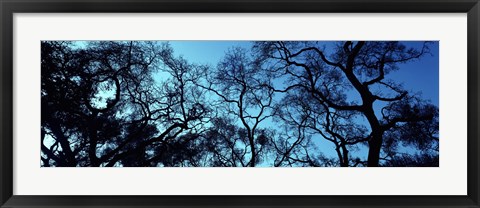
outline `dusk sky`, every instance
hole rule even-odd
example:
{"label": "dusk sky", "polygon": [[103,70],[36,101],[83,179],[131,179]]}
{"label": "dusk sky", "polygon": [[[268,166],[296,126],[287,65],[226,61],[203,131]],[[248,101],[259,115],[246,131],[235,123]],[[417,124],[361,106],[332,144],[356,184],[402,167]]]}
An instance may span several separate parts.
{"label": "dusk sky", "polygon": [[[389,73],[386,78],[393,80],[398,83],[403,83],[403,88],[414,93],[421,93],[421,97],[426,100],[430,100],[432,104],[439,106],[439,41],[434,41],[429,45],[431,54],[427,54],[419,60],[404,64],[399,64],[399,70]],[[179,56],[183,56],[185,59],[193,63],[206,64],[216,67],[217,62],[222,59],[226,51],[233,47],[242,47],[249,48],[254,44],[250,41],[168,41],[174,50],[174,53]],[[333,144],[323,139],[314,139],[314,142],[320,147],[329,147],[321,149],[327,155],[334,155],[335,153]],[[406,46],[421,49],[424,41],[401,41]],[[367,152],[366,148],[360,148],[354,155],[361,157],[365,157]],[[374,104],[378,111],[382,105],[382,101],[378,101]],[[267,120],[261,126],[271,126],[272,122]]]}
{"label": "dusk sky", "polygon": [[[425,55],[421,60],[399,65],[400,69],[388,75],[388,78],[404,83],[404,87],[415,92],[422,92],[422,97],[431,100],[432,103],[438,106],[439,100],[439,41],[431,42],[430,49],[431,55],[429,54]],[[171,45],[176,55],[182,55],[188,60],[194,63],[206,64],[210,64],[215,67],[218,61],[224,56],[224,52],[228,50],[229,48],[239,46],[249,48],[253,43],[249,41],[168,41]],[[418,41],[403,41],[402,43],[409,47],[413,47],[420,48],[424,42]]]}
{"label": "dusk sky", "polygon": [[[250,50],[256,41],[221,41],[191,40],[189,41],[153,41],[153,45],[163,47],[162,49],[149,46],[145,48],[148,52],[149,47],[157,51],[150,54],[161,61],[149,63],[160,63],[154,67],[148,66],[149,73],[143,73],[154,79],[152,83],[141,81],[136,83],[147,83],[144,87],[155,86],[158,91],[147,92],[161,100],[162,93],[168,96],[176,96],[180,91],[183,99],[184,91],[179,89],[174,83],[175,79],[184,79],[171,72],[177,70],[183,70],[187,72],[198,73],[192,77],[199,75],[199,79],[192,78],[191,94],[202,91],[202,96],[190,102],[209,105],[214,108],[207,108],[216,116],[208,117],[198,122],[203,122],[202,132],[207,132],[211,130],[228,130],[228,123],[219,126],[216,119],[232,119],[231,123],[239,134],[225,134],[225,140],[233,140],[234,147],[238,144],[252,147],[251,154],[255,154],[253,141],[259,142],[262,136],[268,135],[273,141],[284,141],[286,146],[293,145],[291,149],[284,154],[288,156],[295,145],[296,141],[304,142],[311,141],[314,145],[306,144],[319,158],[333,158],[340,157],[344,154],[350,155],[344,160],[356,167],[359,162],[354,165],[355,161],[365,161],[370,160],[372,135],[382,135],[391,133],[390,141],[398,140],[398,143],[390,143],[390,147],[384,148],[395,148],[394,156],[410,155],[416,157],[418,153],[433,151],[433,157],[438,159],[438,150],[430,149],[417,149],[410,144],[411,140],[433,139],[433,146],[439,142],[438,121],[439,93],[439,41],[428,42],[429,53],[423,54],[424,41],[402,41],[398,44],[394,42],[385,41],[379,42],[371,41],[369,47],[364,52],[354,51],[354,45],[359,45],[362,49],[363,42],[320,41],[301,43],[290,41],[293,46],[277,42],[264,42],[257,45],[260,49],[265,44],[280,44],[272,49],[292,47],[291,51],[274,53],[269,55],[281,57],[270,57],[259,67],[248,58],[253,54]],[[71,41],[72,53],[77,52],[81,53],[96,50],[100,51],[92,54],[98,54],[101,61],[94,63],[99,64],[106,63],[107,67],[101,66],[87,73],[98,73],[94,70],[113,69],[109,62],[104,62],[109,55],[115,61],[117,57],[109,50],[103,51],[109,47],[116,44],[120,47],[130,47],[130,52],[125,48],[112,51],[134,56],[139,56],[132,52],[132,42],[137,47],[145,47],[148,43],[144,42],[108,41]],[[86,95],[87,97],[91,96],[91,104],[96,108],[114,109],[107,104],[112,100],[120,99],[120,91],[129,87],[128,81],[117,81],[117,87],[110,81],[100,81],[92,87],[98,89],[95,93]],[[255,158],[248,155],[245,148],[243,155],[247,159],[253,161],[254,166],[265,167],[271,167],[279,159],[265,154],[262,162],[255,164]],[[278,71],[261,73],[263,68],[269,68],[271,63],[276,63],[283,58],[283,54],[288,54],[292,59],[286,59],[284,65],[280,65]],[[115,140],[106,142],[103,147],[97,146],[96,150],[103,154],[113,147],[119,150],[124,147],[115,145]],[[55,74],[58,69],[47,65],[47,67],[42,68],[42,73],[48,72],[45,77],[52,76],[41,81],[44,82],[56,79]],[[434,115],[423,120],[409,121],[408,119],[424,116],[419,111],[427,111],[431,108],[425,105],[434,106]],[[118,118],[112,116],[113,120],[127,115],[141,113],[135,108],[125,108],[122,114],[118,114]],[[150,122],[160,131],[166,131],[169,123],[158,123],[155,119]],[[374,73],[382,69],[384,63],[387,71],[391,65],[399,70],[385,72],[385,77]],[[245,97],[247,82],[256,83],[260,88],[249,88],[252,97]],[[45,143],[49,148],[57,141],[50,134],[45,134]],[[242,129],[254,132],[258,126],[256,134],[249,132],[250,145],[243,141],[245,135],[241,136]],[[41,85],[49,90],[53,90],[50,94],[46,93],[41,95],[45,97],[56,95],[58,87],[49,88],[49,85]],[[409,126],[412,122],[424,122],[424,121],[436,122],[430,126],[415,125]],[[90,83],[91,77],[74,77],[69,78],[76,82],[80,79],[85,79],[85,83]],[[229,79],[236,81],[240,79],[234,76],[241,76],[243,80],[237,86],[229,84]],[[339,63],[329,63],[328,59],[332,59],[335,54],[340,54]],[[206,134],[203,138],[213,143],[217,137]],[[339,153],[340,145],[351,145],[347,152],[344,148],[344,153]],[[242,55],[231,56],[232,52],[239,52],[233,48],[243,48]],[[340,107],[320,99],[337,99],[331,102],[338,102]],[[79,62],[80,66],[69,70],[84,69],[89,69],[90,66],[80,67],[83,62]],[[185,106],[176,108],[171,109],[182,109],[184,119],[187,115]],[[305,86],[299,86],[295,81],[310,84],[315,87]],[[129,103],[128,94],[122,94],[124,101]],[[263,94],[273,93],[267,98],[257,98]],[[318,87],[322,91],[311,92],[307,90]],[[190,64],[209,66],[204,68],[196,68]],[[180,56],[188,63],[171,61],[178,60]],[[62,102],[57,106],[61,109],[68,106]],[[58,99],[66,96],[61,94],[49,99]],[[298,53],[298,48],[311,47]],[[318,53],[309,53],[313,46]],[[265,77],[272,82],[264,85]],[[42,58],[50,58],[49,54],[42,54]],[[155,149],[149,149],[148,154],[154,154]],[[301,131],[302,122],[313,122],[303,126]],[[139,60],[148,61],[150,60],[142,56]],[[373,70],[374,74],[362,71],[364,70]],[[188,111],[188,115],[196,109],[193,107]],[[402,133],[392,136],[394,130]],[[49,127],[44,126],[45,132],[50,131]],[[41,62],[46,64],[55,63],[55,58],[52,62]],[[374,134],[375,127],[381,133]],[[291,87],[280,93],[287,85]],[[388,152],[384,152],[389,157],[394,157]],[[272,77],[267,73],[278,73]],[[50,85],[55,85],[57,81],[51,81]],[[347,111],[352,114],[345,115],[341,114]],[[131,75],[132,76],[142,76],[142,73]],[[318,130],[317,125],[326,129]],[[121,60],[131,60],[119,56]],[[351,60],[359,61],[351,65]],[[211,78],[219,80],[211,83]],[[121,88],[120,82],[127,84]],[[173,88],[165,88],[169,83]],[[124,63],[118,60],[111,63]],[[260,79],[249,77],[257,75]],[[408,51],[412,48],[419,52]],[[219,93],[219,89],[228,91]],[[387,107],[386,111],[382,111],[382,107]],[[98,125],[98,129],[107,127]],[[424,136],[423,131],[427,132],[428,136]],[[45,47],[50,43],[44,41]],[[296,60],[306,64],[300,65]],[[97,165],[106,165],[106,163],[98,163]],[[408,63],[400,63],[406,59]],[[42,97],[46,103],[50,101]],[[263,147],[265,143],[257,143]],[[305,148],[305,152],[309,151],[306,147],[299,145]],[[237,71],[245,72],[246,76]],[[84,105],[82,100],[78,105]],[[165,115],[170,116],[170,110]],[[234,112],[239,109],[242,113]],[[168,42],[169,48],[164,46]],[[162,51],[168,51],[164,53],[156,53]],[[152,108],[159,107],[152,104]],[[344,65],[340,62],[349,62]],[[233,96],[228,99],[224,96]],[[291,116],[285,119],[284,115]],[[104,130],[108,133],[113,130]],[[280,90],[274,92],[273,88]],[[408,100],[406,104],[401,101]],[[115,129],[113,125],[108,128]],[[419,59],[417,54],[422,54]],[[426,160],[431,156],[426,155]],[[141,53],[149,54],[147,52],[143,51]],[[312,60],[312,56],[318,56]],[[211,75],[212,71],[217,75]],[[227,88],[221,88],[223,84]],[[188,100],[189,94],[185,94]],[[257,133],[262,131],[269,133]],[[416,137],[428,137],[420,139]],[[165,53],[171,54],[166,57]],[[179,102],[183,105],[184,100]],[[263,101],[268,102],[265,106]],[[231,72],[221,70],[232,70]],[[118,76],[116,71],[114,77]],[[355,59],[350,58],[356,55]],[[264,86],[269,85],[270,89]],[[271,50],[262,48],[261,50]],[[225,64],[225,60],[230,61]],[[321,65],[322,61],[326,65]],[[365,103],[363,105],[361,97]],[[52,113],[56,110],[52,108]],[[431,124],[427,122],[423,125]],[[232,160],[236,160],[232,155]],[[242,166],[246,165],[242,161]],[[114,165],[120,163],[110,163]],[[302,72],[294,71],[297,69]],[[129,69],[134,71],[133,67]],[[331,133],[335,131],[340,133]],[[299,138],[308,138],[304,140]],[[80,140],[85,138],[79,137]],[[98,122],[106,122],[102,120]],[[125,122],[121,120],[117,122]],[[254,125],[253,129],[250,125]]]}

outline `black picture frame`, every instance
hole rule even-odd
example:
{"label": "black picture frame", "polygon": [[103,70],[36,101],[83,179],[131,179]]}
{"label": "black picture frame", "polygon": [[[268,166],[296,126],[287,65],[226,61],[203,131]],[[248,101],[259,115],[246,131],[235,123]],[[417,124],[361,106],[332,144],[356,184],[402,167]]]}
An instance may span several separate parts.
{"label": "black picture frame", "polygon": [[[344,207],[480,207],[479,176],[479,130],[478,126],[479,110],[479,47],[479,34],[480,6],[478,0],[386,0],[380,1],[374,0],[235,0],[99,0],[69,1],[65,0],[0,0],[1,20],[1,43],[0,115],[1,119],[0,134],[0,207],[159,207]],[[274,13],[287,12],[304,13],[308,12],[351,13],[467,13],[468,23],[468,167],[468,194],[464,196],[375,196],[370,195],[360,196],[223,196],[38,196],[13,195],[13,135],[13,110],[15,106],[13,102],[13,27],[13,13],[116,13],[118,12],[153,13],[186,13],[193,12],[252,13],[261,12]]]}

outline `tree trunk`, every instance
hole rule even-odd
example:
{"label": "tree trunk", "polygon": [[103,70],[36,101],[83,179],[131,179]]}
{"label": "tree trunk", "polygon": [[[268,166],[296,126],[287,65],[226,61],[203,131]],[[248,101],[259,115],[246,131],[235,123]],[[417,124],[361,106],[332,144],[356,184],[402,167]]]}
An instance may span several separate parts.
{"label": "tree trunk", "polygon": [[368,161],[367,163],[368,167],[378,167],[379,165],[379,161],[381,146],[383,138],[382,132],[379,132],[379,130],[372,130],[372,137],[369,143]]}
{"label": "tree trunk", "polygon": [[369,149],[367,165],[369,167],[378,167],[379,165],[379,160],[381,148],[383,140],[383,132],[381,128],[381,126],[376,116],[375,115],[372,103],[365,108],[364,114],[366,117],[370,125],[371,129],[371,133],[372,137],[369,142]]}
{"label": "tree trunk", "polygon": [[349,155],[348,157],[349,152],[344,144],[343,146],[342,144],[343,160],[343,167],[349,167]]}
{"label": "tree trunk", "polygon": [[249,140],[250,144],[252,157],[250,163],[250,167],[255,167],[256,159],[255,160],[256,156],[255,147],[253,135],[251,136],[249,136]]}

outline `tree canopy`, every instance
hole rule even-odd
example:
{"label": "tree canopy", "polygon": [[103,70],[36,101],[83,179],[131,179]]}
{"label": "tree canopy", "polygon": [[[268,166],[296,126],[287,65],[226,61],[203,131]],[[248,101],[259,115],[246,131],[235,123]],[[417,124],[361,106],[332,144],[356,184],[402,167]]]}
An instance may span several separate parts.
{"label": "tree canopy", "polygon": [[41,47],[41,164],[45,167],[99,167],[123,166],[148,167],[302,167],[336,166],[341,167],[374,166],[439,166],[439,106],[423,98],[419,91],[410,91],[389,76],[405,64],[417,62],[430,53],[430,42],[423,42],[420,47],[407,47],[403,42],[387,41],[344,41],[328,42],[306,41],[255,41],[251,48],[232,47],[218,63],[200,64],[175,55],[174,49],[168,42],[154,41],[90,41],[81,47],[76,41],[42,41]]}

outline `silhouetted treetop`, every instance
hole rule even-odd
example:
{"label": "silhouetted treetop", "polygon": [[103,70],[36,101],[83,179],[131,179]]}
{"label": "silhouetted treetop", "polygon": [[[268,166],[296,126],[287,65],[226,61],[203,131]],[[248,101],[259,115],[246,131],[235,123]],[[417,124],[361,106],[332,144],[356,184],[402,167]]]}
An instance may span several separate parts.
{"label": "silhouetted treetop", "polygon": [[419,90],[407,88],[395,78],[394,71],[402,70],[405,65],[422,61],[434,43],[424,42],[413,45],[394,41],[254,41],[251,48],[231,47],[217,63],[199,64],[176,54],[170,43],[159,41],[41,41],[41,166],[164,167],[308,167],[331,166],[349,167],[366,166],[439,166],[439,111],[437,105],[423,98]]}

